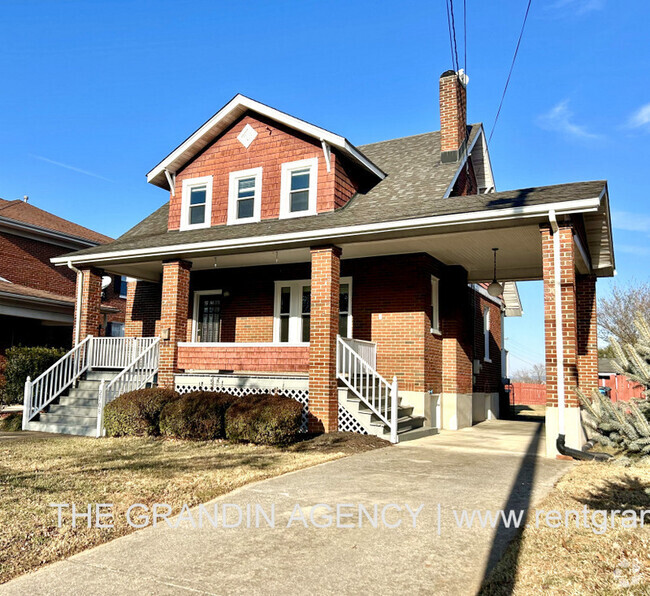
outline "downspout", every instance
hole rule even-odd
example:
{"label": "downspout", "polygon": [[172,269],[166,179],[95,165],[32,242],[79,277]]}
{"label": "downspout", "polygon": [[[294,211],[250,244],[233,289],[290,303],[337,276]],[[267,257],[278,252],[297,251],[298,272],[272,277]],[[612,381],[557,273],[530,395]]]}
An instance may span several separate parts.
{"label": "downspout", "polygon": [[552,231],[553,243],[554,294],[555,318],[557,387],[558,409],[558,436],[556,440],[556,449],[560,454],[580,460],[605,460],[610,459],[610,455],[603,453],[590,453],[566,447],[565,442],[565,387],[564,364],[564,349],[561,296],[561,278],[560,245],[559,227],[556,216],[555,210],[549,210],[549,220]]}
{"label": "downspout", "polygon": [[80,322],[81,304],[83,288],[83,275],[82,271],[72,265],[70,259],[67,263],[67,267],[76,273],[77,277],[76,298],[74,320],[74,346],[78,345],[80,340]]}

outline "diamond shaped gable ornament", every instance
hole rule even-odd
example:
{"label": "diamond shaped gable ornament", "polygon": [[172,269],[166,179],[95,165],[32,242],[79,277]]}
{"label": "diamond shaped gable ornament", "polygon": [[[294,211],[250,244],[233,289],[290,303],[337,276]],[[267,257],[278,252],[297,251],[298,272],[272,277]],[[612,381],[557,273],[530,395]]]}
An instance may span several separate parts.
{"label": "diamond shaped gable ornament", "polygon": [[242,145],[247,149],[253,141],[254,141],[258,134],[253,127],[247,124],[240,133],[237,138]]}

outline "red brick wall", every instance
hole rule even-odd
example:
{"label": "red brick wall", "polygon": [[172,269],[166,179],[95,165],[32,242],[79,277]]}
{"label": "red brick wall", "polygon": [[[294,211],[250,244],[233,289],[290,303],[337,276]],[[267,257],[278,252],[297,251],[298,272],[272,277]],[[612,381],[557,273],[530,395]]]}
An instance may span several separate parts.
{"label": "red brick wall", "polygon": [[178,342],[186,339],[186,333],[188,313],[189,289],[190,270],[191,264],[185,261],[171,261],[163,264],[162,295],[160,329],[161,333],[169,328],[169,338],[161,340],[158,381],[158,386],[172,386],[174,379],[174,374],[181,371],[178,365]]}
{"label": "red brick wall", "polygon": [[75,296],[76,280],[75,273],[66,267],[55,267],[50,262],[50,258],[71,252],[71,249],[9,234],[0,233],[0,252],[2,259],[0,266],[0,277],[4,277],[13,283],[23,285],[37,289],[71,297]]}
{"label": "red brick wall", "polygon": [[[281,164],[314,157],[318,158],[317,212],[330,211],[345,204],[354,193],[356,185],[351,181],[349,169],[338,163],[339,157],[334,150],[331,154],[331,171],[327,172],[326,164],[320,142],[260,116],[247,114],[236,123],[181,171],[176,175],[175,195],[171,197],[169,215],[169,230],[176,230],[180,228],[183,179],[213,175],[212,216],[211,221],[212,225],[226,224],[227,220],[229,181],[229,173],[257,167],[263,167],[262,180],[261,219],[278,218],[280,206]],[[237,136],[248,123],[259,133],[247,150],[238,140]]]}
{"label": "red brick wall", "polygon": [[582,391],[588,395],[598,387],[598,357],[596,277],[591,275],[577,275],[576,280],[577,335],[577,359],[578,381]]}
{"label": "red brick wall", "polygon": [[132,281],[128,283],[126,306],[125,329],[125,337],[151,337],[159,335],[158,327],[161,315],[161,284],[142,281]]}
{"label": "red brick wall", "polygon": [[460,172],[450,196],[464,196],[477,194],[478,190],[478,186],[472,160],[468,157],[467,160],[467,164]]}
{"label": "red brick wall", "polygon": [[82,297],[82,302],[80,312],[75,312],[75,317],[80,317],[80,342],[89,335],[98,336],[102,334],[100,327],[102,321],[100,312],[101,298],[101,283],[103,271],[95,269],[81,269]]}
{"label": "red brick wall", "polygon": [[318,431],[333,432],[338,430],[338,382],[336,378],[336,338],[338,331],[339,317],[340,263],[341,248],[334,246],[311,248],[311,325],[309,355],[309,406],[310,412],[309,425],[311,432]]}
{"label": "red brick wall", "polygon": [[231,346],[223,347],[208,346],[210,347],[180,346],[178,357],[178,367],[184,370],[197,370],[251,372],[300,373],[307,373],[309,369],[309,346],[299,346],[280,347],[276,346],[264,347],[235,347]]}
{"label": "red brick wall", "polygon": [[[565,389],[565,404],[576,407],[580,404],[574,390],[577,384],[576,329],[575,265],[574,261],[572,227],[566,224],[561,224],[558,233],[560,237],[561,286],[561,301],[563,317],[564,367]],[[553,254],[553,242],[549,225],[541,226],[543,265],[545,328],[546,344],[546,366],[547,406],[557,406],[557,354],[555,312],[555,300]]]}
{"label": "red brick wall", "polygon": [[[491,393],[498,392],[501,387],[501,356],[502,342],[501,313],[500,306],[473,290],[474,314],[474,358],[480,361],[480,371],[474,378],[474,391],[479,392]],[[490,328],[489,355],[491,362],[484,361],[484,328],[483,313],[485,308],[489,308],[490,314]]]}
{"label": "red brick wall", "polygon": [[441,151],[453,151],[459,149],[466,136],[466,89],[460,82],[456,73],[440,77],[440,109],[441,131]]}

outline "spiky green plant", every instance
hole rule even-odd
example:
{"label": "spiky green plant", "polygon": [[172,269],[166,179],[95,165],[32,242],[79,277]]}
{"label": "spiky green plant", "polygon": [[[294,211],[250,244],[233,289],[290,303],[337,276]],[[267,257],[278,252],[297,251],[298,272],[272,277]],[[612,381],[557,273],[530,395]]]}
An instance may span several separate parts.
{"label": "spiky green plant", "polygon": [[641,455],[645,458],[650,458],[650,398],[650,325],[641,316],[636,319],[636,326],[639,332],[638,340],[633,344],[622,344],[613,338],[609,338],[615,354],[614,367],[620,374],[624,374],[633,381],[645,387],[646,399],[633,399],[628,402],[612,402],[610,398],[595,390],[589,399],[578,388],[576,391],[585,412],[585,423],[595,432],[593,439],[602,445],[619,450],[624,453]]}

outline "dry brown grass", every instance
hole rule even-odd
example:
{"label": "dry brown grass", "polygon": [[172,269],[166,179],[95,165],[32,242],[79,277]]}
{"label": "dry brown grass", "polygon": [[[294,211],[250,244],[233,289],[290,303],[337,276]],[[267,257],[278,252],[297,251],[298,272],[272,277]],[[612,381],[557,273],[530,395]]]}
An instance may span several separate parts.
{"label": "dry brown grass", "polygon": [[[568,595],[615,594],[650,595],[650,514],[645,519],[646,527],[634,529],[621,527],[621,516],[617,516],[614,530],[609,528],[603,535],[595,535],[592,529],[576,528],[574,523],[568,528],[554,529],[542,526],[528,525],[523,532],[510,546],[486,582],[481,593],[486,596],[512,594],[516,595],[555,594]],[[650,510],[650,465],[646,464],[625,468],[609,463],[585,462],[575,467],[561,479],[555,488],[536,509],[565,511],[570,510],[582,510],[586,504],[590,513],[597,510]]]}
{"label": "dry brown grass", "polygon": [[[177,511],[184,502],[192,506],[209,500],[246,484],[339,458],[349,454],[387,445],[384,440],[347,433],[338,433],[295,444],[287,448],[230,444],[222,441],[188,442],[141,438],[97,439],[59,436],[46,438],[34,437],[0,441],[0,583],[25,572],[134,531],[125,521],[125,510],[133,503],[151,505],[156,502],[169,503]],[[68,516],[62,528],[58,528],[56,511],[49,503],[75,503],[80,510],[90,503],[113,503],[115,515],[115,529],[71,528]]]}

